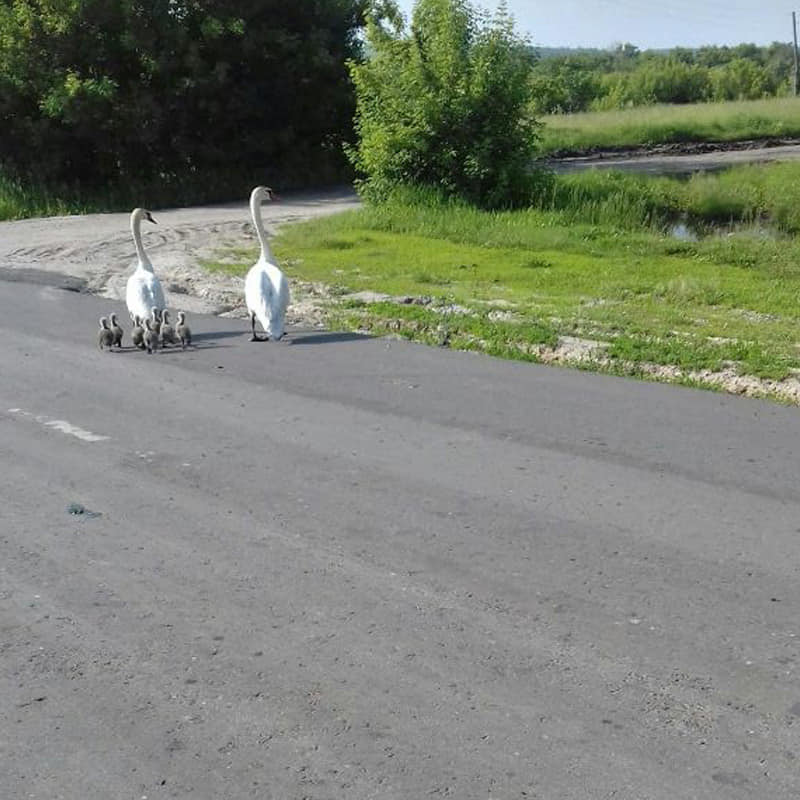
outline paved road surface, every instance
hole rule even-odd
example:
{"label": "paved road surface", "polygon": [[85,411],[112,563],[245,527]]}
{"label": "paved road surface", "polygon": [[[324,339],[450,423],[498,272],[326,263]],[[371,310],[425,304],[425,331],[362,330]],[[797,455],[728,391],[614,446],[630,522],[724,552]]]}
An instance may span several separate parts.
{"label": "paved road surface", "polygon": [[[346,335],[295,331],[287,344],[250,344],[240,321],[192,317],[198,347],[190,351],[98,353],[94,322],[110,301],[50,287],[0,281],[0,795],[4,800],[141,798],[412,799],[428,797],[653,800],[777,800],[800,797],[800,600],[800,493],[796,472],[800,421],[797,410],[745,399]],[[86,508],[81,516],[66,512],[72,502]]]}

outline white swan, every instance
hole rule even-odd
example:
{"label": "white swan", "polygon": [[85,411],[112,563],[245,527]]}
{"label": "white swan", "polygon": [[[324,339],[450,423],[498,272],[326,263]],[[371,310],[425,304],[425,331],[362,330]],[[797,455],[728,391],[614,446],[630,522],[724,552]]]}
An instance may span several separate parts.
{"label": "white swan", "polygon": [[137,208],[131,213],[130,224],[138,258],[137,268],[127,281],[126,296],[127,307],[133,322],[137,316],[143,320],[151,317],[152,309],[162,310],[166,305],[164,294],[160,282],[154,273],[152,264],[144,250],[140,229],[142,219],[157,223],[147,209]]}
{"label": "white swan", "polygon": [[[272,338],[280,340],[284,333],[284,319],[289,300],[289,286],[286,277],[275,263],[267,238],[261,216],[261,204],[264,199],[272,200],[273,192],[269,187],[258,186],[251,192],[250,207],[252,218],[261,247],[260,257],[254,266],[248,272],[245,282],[245,298],[252,329],[252,341],[266,341]],[[265,340],[258,336],[254,328],[257,318],[266,334]]]}

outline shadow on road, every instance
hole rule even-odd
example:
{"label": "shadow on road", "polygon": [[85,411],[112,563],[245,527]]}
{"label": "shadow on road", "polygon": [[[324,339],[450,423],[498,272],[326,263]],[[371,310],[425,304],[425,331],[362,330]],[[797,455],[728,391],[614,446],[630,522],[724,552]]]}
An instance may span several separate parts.
{"label": "shadow on road", "polygon": [[289,342],[293,345],[321,344],[354,341],[365,341],[373,338],[367,335],[347,332],[323,332],[308,335],[296,334],[289,334]]}
{"label": "shadow on road", "polygon": [[226,348],[230,347],[230,345],[219,344],[208,342],[196,344],[193,337],[193,343],[184,349],[179,345],[168,347],[160,347],[157,352],[158,355],[167,354],[188,354],[193,351],[196,352],[202,350]]}
{"label": "shadow on road", "polygon": [[[168,354],[173,353],[180,354],[184,353],[187,354],[193,351],[211,349],[216,349],[228,346],[208,342],[198,345],[193,344],[189,346],[184,350],[180,346],[160,347],[157,349],[156,354]],[[138,347],[131,345],[125,345],[121,348],[107,351],[115,354],[138,353],[142,353],[149,355],[146,351]]]}
{"label": "shadow on road", "polygon": [[49,271],[32,268],[14,268],[0,267],[0,281],[28,283],[36,285],[48,286],[74,292],[86,292],[88,285],[85,279]]}
{"label": "shadow on road", "polygon": [[[346,332],[316,332],[306,333],[299,331],[288,331],[283,342],[288,344],[297,345],[324,344],[343,342],[367,340],[372,338],[368,335]],[[193,343],[207,343],[198,345],[204,347],[215,346],[210,344],[214,340],[233,338],[250,339],[250,331],[243,328],[237,330],[213,331],[198,333],[193,333],[192,338]],[[259,336],[264,335],[259,329]]]}
{"label": "shadow on road", "polygon": [[202,342],[228,338],[249,336],[249,331],[243,328],[233,331],[213,331],[198,333],[192,332],[192,342]]}

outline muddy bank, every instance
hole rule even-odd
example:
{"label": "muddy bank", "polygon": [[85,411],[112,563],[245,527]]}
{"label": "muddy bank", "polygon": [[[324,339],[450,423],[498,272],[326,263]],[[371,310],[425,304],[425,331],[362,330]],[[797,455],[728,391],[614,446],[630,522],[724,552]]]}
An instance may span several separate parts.
{"label": "muddy bank", "polygon": [[595,168],[620,170],[650,174],[689,174],[699,171],[719,170],[742,164],[794,160],[800,158],[800,140],[788,138],[724,142],[671,143],[645,148],[593,148],[578,152],[564,152],[551,155],[541,163],[561,174]]}
{"label": "muddy bank", "polygon": [[736,141],[684,142],[675,142],[637,147],[622,146],[616,147],[592,147],[574,150],[567,149],[550,152],[549,158],[555,160],[567,158],[595,157],[599,158],[668,155],[689,155],[746,150],[753,150],[800,145],[800,137],[770,137],[766,138]]}

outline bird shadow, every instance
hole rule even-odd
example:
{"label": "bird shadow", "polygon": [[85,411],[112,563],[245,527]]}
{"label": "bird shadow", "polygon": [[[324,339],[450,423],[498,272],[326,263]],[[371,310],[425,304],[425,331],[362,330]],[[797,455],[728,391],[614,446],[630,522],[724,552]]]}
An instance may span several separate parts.
{"label": "bird shadow", "polygon": [[214,331],[195,333],[192,334],[192,339],[193,343],[236,337],[242,337],[248,334],[248,331],[241,329],[233,331],[232,330],[220,331]]}
{"label": "bird shadow", "polygon": [[371,339],[370,335],[346,332],[321,332],[307,335],[299,334],[289,334],[289,342],[293,345],[325,344],[354,341],[365,341]]}
{"label": "bird shadow", "polygon": [[[329,332],[325,331],[305,333],[301,331],[295,331],[289,330],[281,341],[286,344],[295,345],[308,345],[367,340],[373,338],[367,335],[348,332]],[[212,331],[193,334],[193,342],[210,342],[217,339],[236,338],[250,338],[250,331],[240,329],[238,330]],[[259,336],[264,336],[263,332],[259,332]],[[209,343],[201,346],[210,346]]]}
{"label": "bird shadow", "polygon": [[[192,351],[223,348],[230,345],[217,344],[212,342],[198,344],[193,344],[184,349],[179,346],[165,347],[159,347],[156,352],[159,354],[188,353]],[[145,350],[135,346],[130,345],[119,348],[115,348],[109,352],[120,353],[134,353],[139,352],[147,354]]]}
{"label": "bird shadow", "polygon": [[171,347],[160,347],[157,352],[160,355],[170,355],[174,354],[179,355],[183,355],[202,350],[227,348],[231,345],[219,344],[209,342],[197,344],[193,343],[184,349],[179,346]]}

